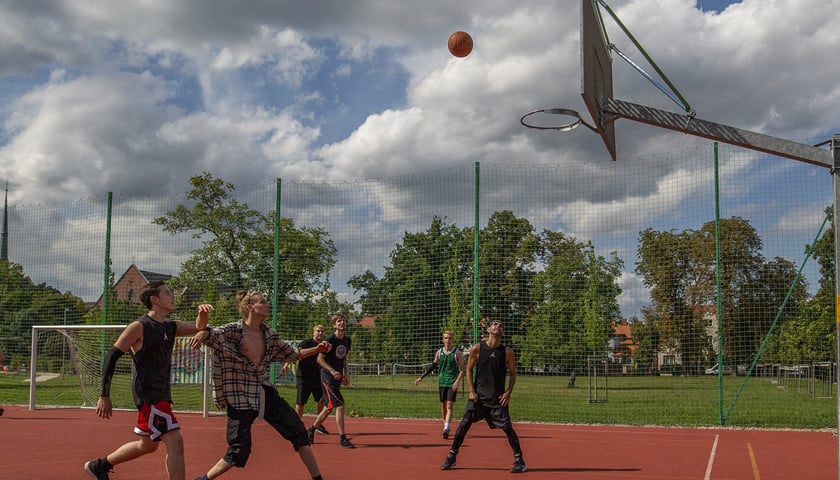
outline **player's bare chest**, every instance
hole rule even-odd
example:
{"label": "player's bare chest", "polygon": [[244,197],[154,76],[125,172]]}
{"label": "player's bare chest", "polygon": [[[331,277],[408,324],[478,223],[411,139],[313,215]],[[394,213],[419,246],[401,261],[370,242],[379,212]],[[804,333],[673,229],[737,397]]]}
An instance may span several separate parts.
{"label": "player's bare chest", "polygon": [[265,337],[259,332],[246,332],[242,338],[241,349],[242,347],[242,352],[252,363],[256,364],[260,363],[265,353]]}

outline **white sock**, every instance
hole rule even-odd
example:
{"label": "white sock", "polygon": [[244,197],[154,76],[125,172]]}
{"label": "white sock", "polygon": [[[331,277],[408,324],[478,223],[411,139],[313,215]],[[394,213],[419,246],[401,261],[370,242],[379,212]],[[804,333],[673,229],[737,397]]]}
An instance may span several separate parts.
{"label": "white sock", "polygon": [[450,427],[450,423],[446,423],[445,421],[444,426],[444,430],[448,430]]}

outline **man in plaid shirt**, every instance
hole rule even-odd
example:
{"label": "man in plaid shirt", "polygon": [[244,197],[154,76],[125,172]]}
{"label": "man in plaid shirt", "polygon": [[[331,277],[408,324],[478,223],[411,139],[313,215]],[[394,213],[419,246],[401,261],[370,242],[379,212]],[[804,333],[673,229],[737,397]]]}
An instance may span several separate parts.
{"label": "man in plaid shirt", "polygon": [[214,396],[217,407],[226,409],[228,419],[227,434],[228,449],[225,455],[203,476],[195,480],[207,480],[217,478],[233,467],[244,467],[251,453],[251,427],[256,418],[262,418],[291,443],[314,480],[322,479],[306,429],[296,412],[278,393],[270,379],[270,367],[273,362],[293,361],[330,350],[330,344],[325,341],[314,347],[299,350],[279,338],[275,331],[262,322],[270,313],[269,305],[264,296],[255,292],[240,292],[237,297],[241,320],[216,328],[209,327],[194,337],[193,346],[203,343],[213,351]]}

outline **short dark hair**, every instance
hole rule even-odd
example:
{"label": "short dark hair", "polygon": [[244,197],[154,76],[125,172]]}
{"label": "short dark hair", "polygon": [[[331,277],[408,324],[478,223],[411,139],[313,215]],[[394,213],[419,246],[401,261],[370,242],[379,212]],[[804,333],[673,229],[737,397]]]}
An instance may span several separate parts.
{"label": "short dark hair", "polygon": [[153,296],[159,296],[161,286],[165,286],[167,284],[163,281],[156,281],[148,284],[144,286],[140,294],[140,300],[143,305],[148,309],[152,309],[151,298]]}

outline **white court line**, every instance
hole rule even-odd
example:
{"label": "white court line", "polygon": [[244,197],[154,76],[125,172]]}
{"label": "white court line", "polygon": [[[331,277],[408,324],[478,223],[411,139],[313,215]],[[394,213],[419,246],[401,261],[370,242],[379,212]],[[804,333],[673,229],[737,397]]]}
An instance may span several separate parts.
{"label": "white court line", "polygon": [[715,439],[712,446],[711,452],[709,458],[705,475],[703,480],[709,480],[711,477],[711,473],[716,453],[717,444],[718,444],[719,435],[715,435]]}

